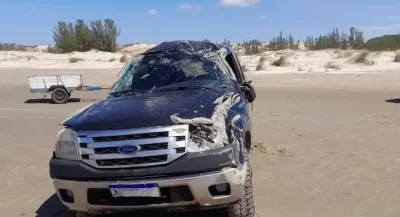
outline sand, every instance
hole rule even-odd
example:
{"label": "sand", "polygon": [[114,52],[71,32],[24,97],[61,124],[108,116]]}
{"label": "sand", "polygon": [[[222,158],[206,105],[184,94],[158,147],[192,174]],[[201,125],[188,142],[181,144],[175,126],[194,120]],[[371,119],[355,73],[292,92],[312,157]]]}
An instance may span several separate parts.
{"label": "sand", "polygon": [[[257,216],[265,217],[269,216],[280,217],[292,216],[303,217],[354,217],[397,216],[400,212],[399,167],[400,153],[399,143],[400,111],[400,74],[398,65],[389,61],[395,52],[382,52],[374,59],[377,63],[372,66],[358,66],[345,63],[346,59],[336,59],[332,50],[314,52],[300,51],[284,51],[295,54],[290,59],[292,66],[282,67],[267,66],[264,71],[254,71],[260,56],[240,56],[242,63],[247,64],[250,69],[246,74],[255,83],[257,94],[253,114],[253,150],[250,157],[254,175],[254,192]],[[73,93],[70,102],[64,105],[53,105],[40,94],[30,94],[27,84],[27,76],[35,74],[52,74],[56,72],[62,74],[83,74],[85,84],[109,86],[117,79],[117,72],[121,64],[117,61],[111,62],[106,60],[121,57],[123,53],[114,54],[91,51],[89,52],[58,55],[41,52],[2,52],[0,59],[18,57],[34,54],[37,59],[29,61],[25,59],[3,60],[0,64],[0,177],[0,216],[15,217],[67,217],[66,213],[55,195],[48,169],[48,162],[54,147],[54,141],[61,122],[72,112],[89,104],[105,98],[108,91]],[[321,65],[334,60],[344,62],[341,70],[326,72]],[[84,58],[88,62],[72,64],[67,61],[71,56]],[[220,216],[201,213],[197,215],[183,213],[169,216]],[[272,54],[267,61],[272,61],[281,54],[268,52],[264,55]],[[298,71],[299,66],[305,67],[304,71]],[[307,67],[314,68],[310,72]]]}
{"label": "sand", "polygon": [[[329,50],[316,51],[296,50],[269,51],[256,55],[238,55],[242,64],[248,71],[248,73],[259,74],[282,73],[307,73],[311,72],[324,73],[345,73],[376,72],[388,70],[400,70],[400,63],[393,62],[397,51],[373,52],[369,53],[366,64],[358,64],[354,63],[354,59],[363,51],[349,50],[339,50],[327,49]],[[39,46],[34,50],[25,52],[19,51],[0,51],[0,68],[33,68],[76,69],[99,69],[121,68],[125,62],[121,62],[121,57],[131,58],[155,46],[155,44],[136,44],[122,48],[121,52],[112,53],[93,50],[86,52],[74,52],[66,54],[54,54],[46,52],[45,46]],[[281,67],[272,66],[271,63],[282,56],[287,59],[287,64]],[[259,71],[256,67],[262,57],[266,60]],[[72,61],[77,59],[77,63]]]}

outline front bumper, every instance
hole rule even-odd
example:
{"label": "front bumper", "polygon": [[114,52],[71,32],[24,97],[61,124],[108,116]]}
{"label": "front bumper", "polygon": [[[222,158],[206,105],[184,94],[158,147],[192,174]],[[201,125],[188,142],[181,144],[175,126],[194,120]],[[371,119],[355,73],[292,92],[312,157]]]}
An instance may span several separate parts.
{"label": "front bumper", "polygon": [[[190,206],[211,207],[229,204],[240,200],[244,195],[243,187],[246,174],[246,165],[244,165],[242,170],[235,168],[227,168],[218,172],[194,176],[189,176],[161,179],[156,179],[128,181],[121,181],[117,183],[132,184],[157,183],[160,189],[167,189],[167,194],[169,198],[163,201],[158,198],[154,199],[146,198],[114,198],[109,196],[107,192],[110,184],[114,184],[117,182],[103,181],[96,182],[92,181],[71,181],[58,179],[54,179],[54,184],[57,194],[64,205],[70,209],[76,211],[80,211],[92,213],[101,213],[142,209],[163,208],[169,208]],[[209,190],[210,186],[224,183],[228,183],[230,191],[223,195],[215,196],[215,191]],[[73,194],[73,202],[66,202],[61,193],[63,189],[70,190]],[[168,192],[168,189],[182,189],[182,187],[188,189],[189,195],[183,196],[179,196],[177,192]],[[89,195],[94,191],[102,192],[96,195],[93,203],[93,195]],[[99,198],[99,195],[103,195],[104,198]]]}

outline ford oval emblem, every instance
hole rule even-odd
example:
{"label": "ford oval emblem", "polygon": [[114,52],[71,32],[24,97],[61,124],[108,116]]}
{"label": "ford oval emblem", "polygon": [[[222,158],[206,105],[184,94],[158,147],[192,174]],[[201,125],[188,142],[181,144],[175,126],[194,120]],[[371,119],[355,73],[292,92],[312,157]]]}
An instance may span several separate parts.
{"label": "ford oval emblem", "polygon": [[119,153],[124,154],[133,154],[139,151],[140,149],[140,147],[139,146],[131,145],[123,145],[125,146],[121,146],[117,149]]}

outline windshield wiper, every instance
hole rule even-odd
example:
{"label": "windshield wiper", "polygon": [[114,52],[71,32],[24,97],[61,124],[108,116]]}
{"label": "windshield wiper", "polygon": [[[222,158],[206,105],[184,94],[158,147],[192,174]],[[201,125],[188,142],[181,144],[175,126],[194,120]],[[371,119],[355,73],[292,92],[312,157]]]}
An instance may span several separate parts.
{"label": "windshield wiper", "polygon": [[146,91],[137,90],[133,90],[129,89],[130,90],[126,90],[114,92],[110,92],[109,94],[113,96],[119,96],[123,95],[125,96],[136,95],[140,93],[145,93]]}
{"label": "windshield wiper", "polygon": [[180,90],[197,89],[212,89],[214,88],[198,85],[189,85],[187,86],[179,86],[163,87],[157,88],[152,91],[154,92],[165,91],[176,90]]}

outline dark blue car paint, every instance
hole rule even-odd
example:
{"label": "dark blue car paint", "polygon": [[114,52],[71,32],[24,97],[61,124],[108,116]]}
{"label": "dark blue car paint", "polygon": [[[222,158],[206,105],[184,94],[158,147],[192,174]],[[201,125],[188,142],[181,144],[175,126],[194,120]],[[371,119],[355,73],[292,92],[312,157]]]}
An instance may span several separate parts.
{"label": "dark blue car paint", "polygon": [[[243,147],[245,148],[246,137],[251,130],[251,120],[250,116],[252,108],[250,103],[247,100],[244,93],[240,91],[238,82],[232,77],[232,86],[213,89],[198,89],[180,90],[157,92],[127,96],[115,97],[110,97],[91,106],[63,122],[63,125],[73,128],[75,130],[108,130],[160,126],[165,126],[173,124],[170,118],[171,115],[176,115],[181,118],[188,119],[199,117],[209,118],[213,115],[215,107],[215,100],[227,94],[232,93],[239,96],[239,101],[229,107],[225,123],[228,137],[230,143],[239,143],[234,146],[235,152],[234,160],[241,165],[244,161]],[[219,48],[225,48],[228,52],[228,54],[233,52],[230,47],[219,45],[215,45]],[[241,116],[236,122],[232,122],[237,115]]]}

